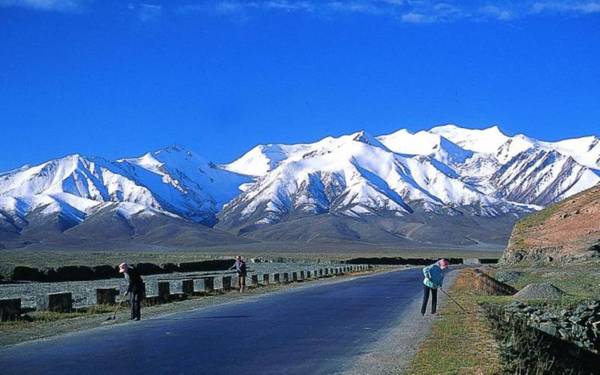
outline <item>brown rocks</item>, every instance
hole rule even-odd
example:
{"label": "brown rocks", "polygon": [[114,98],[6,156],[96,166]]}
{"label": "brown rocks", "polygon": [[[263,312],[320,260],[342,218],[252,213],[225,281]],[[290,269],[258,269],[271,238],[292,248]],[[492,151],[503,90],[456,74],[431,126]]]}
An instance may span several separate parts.
{"label": "brown rocks", "polygon": [[600,186],[598,185],[592,188],[522,219],[515,226],[506,250],[501,261],[511,263],[530,261],[547,263],[554,262],[578,262],[600,255],[600,223]]}

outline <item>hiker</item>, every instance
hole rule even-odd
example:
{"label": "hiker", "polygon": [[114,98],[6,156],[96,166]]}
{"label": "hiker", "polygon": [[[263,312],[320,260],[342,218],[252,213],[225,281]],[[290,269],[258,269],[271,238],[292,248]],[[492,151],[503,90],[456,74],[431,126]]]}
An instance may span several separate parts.
{"label": "hiker", "polygon": [[131,316],[130,320],[134,320],[139,321],[141,318],[141,302],[144,297],[145,291],[145,286],[139,272],[134,268],[126,263],[121,263],[119,266],[119,273],[123,273],[128,283],[128,288],[123,298],[129,294],[131,307]]}
{"label": "hiker", "polygon": [[234,268],[235,268],[236,271],[238,275],[239,285],[239,293],[243,293],[246,285],[246,281],[247,271],[246,264],[245,262],[240,255],[239,255],[235,257],[236,260],[233,266],[228,269],[230,270]]}
{"label": "hiker", "polygon": [[435,314],[437,306],[437,289],[442,287],[444,276],[444,270],[449,266],[449,261],[442,258],[433,264],[423,268],[423,273],[425,277],[423,282],[424,288],[423,301],[421,311],[422,315],[425,314],[430,292],[432,296],[431,314]]}

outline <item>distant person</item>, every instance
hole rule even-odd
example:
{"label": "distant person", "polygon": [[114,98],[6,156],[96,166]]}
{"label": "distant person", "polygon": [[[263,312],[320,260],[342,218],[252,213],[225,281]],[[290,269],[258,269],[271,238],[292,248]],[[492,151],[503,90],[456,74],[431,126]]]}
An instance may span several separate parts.
{"label": "distant person", "polygon": [[230,270],[235,268],[236,271],[238,275],[239,285],[239,292],[242,293],[244,292],[246,284],[247,269],[246,264],[242,257],[238,255],[235,259],[237,259],[236,260],[233,266],[229,268]]}
{"label": "distant person", "polygon": [[437,306],[437,289],[442,287],[444,276],[444,270],[446,270],[449,264],[448,259],[440,259],[435,263],[423,268],[424,279],[423,283],[424,287],[423,301],[421,311],[422,315],[425,314],[430,292],[432,296],[431,314],[435,314]]}
{"label": "distant person", "polygon": [[134,268],[126,263],[121,263],[119,266],[119,273],[123,274],[128,283],[128,288],[124,296],[130,295],[131,311],[131,320],[139,321],[141,318],[141,302],[144,298],[145,288],[143,281],[138,271]]}

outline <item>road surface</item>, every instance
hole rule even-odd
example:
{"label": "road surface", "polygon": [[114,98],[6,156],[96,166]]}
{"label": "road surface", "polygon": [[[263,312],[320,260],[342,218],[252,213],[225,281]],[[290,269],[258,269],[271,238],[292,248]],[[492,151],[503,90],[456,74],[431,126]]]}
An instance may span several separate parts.
{"label": "road surface", "polygon": [[328,284],[308,284],[304,287],[243,300],[131,323],[112,325],[46,340],[17,345],[0,350],[0,373],[5,374],[235,374],[325,374],[340,373],[351,367],[354,359],[359,357],[380,338],[401,322],[408,307],[422,292],[422,275],[420,269],[365,276]]}

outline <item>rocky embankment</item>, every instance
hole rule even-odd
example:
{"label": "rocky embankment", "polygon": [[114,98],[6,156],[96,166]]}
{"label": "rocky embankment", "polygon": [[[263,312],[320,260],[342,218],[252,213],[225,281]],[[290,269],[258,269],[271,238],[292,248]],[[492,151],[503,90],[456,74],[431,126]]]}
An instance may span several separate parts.
{"label": "rocky embankment", "polygon": [[598,374],[600,370],[598,366],[600,359],[598,352],[600,348],[600,301],[592,301],[581,304],[573,309],[564,309],[559,312],[550,312],[543,308],[533,306],[520,302],[514,302],[504,307],[491,304],[486,305],[486,312],[499,342],[505,372],[517,374],[558,374],[563,375]]}
{"label": "rocky embankment", "polygon": [[556,204],[522,219],[515,225],[507,248],[501,260],[507,263],[515,263],[523,261],[544,262],[571,262],[600,257],[600,184],[594,187]]}
{"label": "rocky embankment", "polygon": [[578,346],[597,353],[600,353],[600,300],[583,303],[572,309],[563,309],[557,312],[549,312],[542,308],[529,305],[522,302],[514,302],[505,307],[505,320],[515,319],[515,317],[525,320],[529,326],[534,327],[550,335],[570,342]]}

